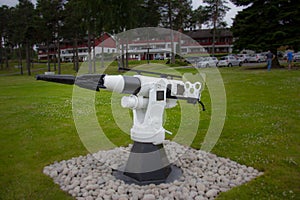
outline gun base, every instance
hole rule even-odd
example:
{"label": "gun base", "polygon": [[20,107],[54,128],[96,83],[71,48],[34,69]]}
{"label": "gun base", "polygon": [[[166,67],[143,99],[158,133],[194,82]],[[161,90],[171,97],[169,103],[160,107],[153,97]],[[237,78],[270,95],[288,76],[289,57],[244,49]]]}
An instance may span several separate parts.
{"label": "gun base", "polygon": [[153,145],[152,143],[148,143],[134,142],[130,155],[125,168],[113,171],[113,175],[117,178],[123,180],[125,183],[130,184],[144,185],[153,184],[169,183],[174,181],[180,178],[182,174],[182,170],[180,168],[170,164],[169,162],[162,144],[158,145]]}

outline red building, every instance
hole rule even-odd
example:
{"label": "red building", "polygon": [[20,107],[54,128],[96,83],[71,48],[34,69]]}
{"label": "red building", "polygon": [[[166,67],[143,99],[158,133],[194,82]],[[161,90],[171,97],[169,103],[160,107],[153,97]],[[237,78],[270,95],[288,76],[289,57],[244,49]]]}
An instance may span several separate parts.
{"label": "red building", "polygon": [[[92,49],[95,53],[91,53],[96,55],[94,56],[96,57],[100,57],[101,52],[108,53],[116,53],[116,43],[112,36],[108,33],[104,33],[101,37],[95,38],[95,39],[91,41]],[[76,51],[74,43],[74,41],[65,40],[61,42],[60,43],[60,56],[62,61],[65,62],[72,61],[75,55],[75,51]],[[88,54],[88,41],[85,37],[84,39],[78,40],[77,47],[78,54],[80,62],[81,61],[83,61]],[[47,46],[43,45],[39,45],[37,46],[38,52],[38,59],[41,60],[47,60],[48,55],[47,54],[47,50],[48,50]],[[52,43],[49,47],[49,55],[50,59],[55,59],[53,58],[58,57],[57,49],[57,45],[53,44]]]}
{"label": "red building", "polygon": [[[233,36],[232,32],[228,29],[221,29],[216,31],[215,44],[215,53],[230,53],[232,52],[233,42]],[[187,35],[198,42],[201,46],[203,46],[207,53],[211,53],[212,52],[213,42],[213,34],[211,29],[201,29],[199,30],[191,31],[184,33]]]}
{"label": "red building", "polygon": [[[144,38],[138,37],[119,45],[119,52],[118,52],[117,44],[114,37],[107,33],[106,33],[92,41],[92,50],[91,57],[100,58],[102,53],[110,53],[118,54],[122,53],[122,46],[127,45],[127,54],[130,59],[136,59],[140,60],[151,59],[164,59],[169,58],[172,48],[175,52],[179,52],[183,55],[200,55],[210,53],[212,53],[213,43],[213,39],[212,30],[207,29],[184,32],[189,38],[185,37],[180,39],[178,32],[174,33],[173,42],[171,42],[171,35],[167,32],[163,32],[148,38]],[[215,53],[231,53],[233,45],[233,36],[229,29],[216,30],[215,45]],[[64,62],[73,61],[75,54],[75,47],[73,41],[64,40],[64,41],[60,43],[60,50],[61,60]],[[79,60],[83,61],[88,55],[88,42],[86,38],[78,41],[78,52]],[[47,47],[43,46],[38,46],[38,56],[39,60],[47,60]],[[57,51],[57,47],[53,43],[49,48],[49,55],[50,59],[58,58]]]}

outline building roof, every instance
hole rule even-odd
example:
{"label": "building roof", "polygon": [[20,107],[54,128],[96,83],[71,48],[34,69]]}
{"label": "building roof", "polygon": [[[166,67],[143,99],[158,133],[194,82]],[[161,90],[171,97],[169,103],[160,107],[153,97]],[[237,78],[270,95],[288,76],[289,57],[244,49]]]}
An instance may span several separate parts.
{"label": "building roof", "polygon": [[116,48],[116,42],[114,38],[109,34],[107,33],[102,34],[99,38],[98,37],[95,41],[95,46],[101,46],[102,44],[103,41],[103,46],[109,48]]}
{"label": "building roof", "polygon": [[[213,37],[212,29],[199,29],[201,30],[196,30],[185,32],[183,33],[194,39],[201,38],[209,38]],[[228,29],[220,29],[219,30],[218,29],[216,33],[218,36],[225,37],[233,37],[233,36],[232,32]]]}

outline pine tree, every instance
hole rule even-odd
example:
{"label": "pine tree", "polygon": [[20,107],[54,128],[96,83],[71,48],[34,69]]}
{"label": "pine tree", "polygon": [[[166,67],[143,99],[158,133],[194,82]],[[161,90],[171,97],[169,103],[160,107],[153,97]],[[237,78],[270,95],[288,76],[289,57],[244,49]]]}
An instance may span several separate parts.
{"label": "pine tree", "polygon": [[209,16],[207,14],[206,10],[204,6],[200,5],[198,8],[192,11],[192,17],[191,19],[189,28],[192,29],[198,29],[200,27],[201,29],[202,24],[207,23],[205,22],[209,21]]}
{"label": "pine tree", "polygon": [[190,23],[192,16],[192,1],[190,0],[161,0],[159,1],[160,7],[161,19],[160,23],[162,27],[167,28],[178,31],[178,30],[190,27]]}
{"label": "pine tree", "polygon": [[34,23],[35,16],[35,12],[34,5],[28,0],[19,0],[19,2],[16,7],[16,13],[18,17],[18,21],[17,21],[19,24],[20,32],[16,33],[20,35],[20,38],[25,47],[26,57],[26,64],[28,75],[31,75],[31,52],[34,42],[35,44],[36,38],[36,31]]}
{"label": "pine tree", "polygon": [[74,50],[74,55],[73,60],[74,66],[74,70],[77,71],[79,70],[79,63],[78,46],[78,42],[84,37],[86,33],[86,29],[85,28],[82,24],[83,14],[83,12],[81,12],[82,6],[81,8],[82,0],[70,0],[65,6],[64,15],[64,25],[62,31],[63,38],[66,40],[72,41],[73,42]]}
{"label": "pine tree", "polygon": [[1,70],[3,67],[3,61],[5,58],[7,67],[8,67],[8,59],[6,51],[5,43],[7,36],[8,38],[9,32],[7,24],[9,20],[9,16],[11,12],[7,6],[3,6],[1,7],[0,8],[0,58]]}
{"label": "pine tree", "polygon": [[[291,47],[296,51],[300,50],[300,26],[299,28],[300,20],[300,0],[274,0],[270,1],[252,0],[254,1],[246,0],[231,0],[237,5],[249,6],[237,14],[232,29],[234,35],[237,39],[234,44],[236,49],[244,49],[244,48],[262,51],[271,50],[273,54],[277,55],[277,49],[281,46],[287,45]],[[272,67],[281,67],[277,59],[273,62]]]}
{"label": "pine tree", "polygon": [[155,27],[159,25],[160,17],[159,7],[160,5],[158,0],[143,0],[145,1],[141,4],[141,8],[139,13],[138,14],[138,27]]}
{"label": "pine tree", "polygon": [[37,5],[36,12],[38,13],[38,17],[36,25],[37,26],[39,27],[39,40],[40,44],[44,44],[47,48],[47,65],[48,71],[51,71],[50,62],[50,57],[49,53],[50,51],[50,47],[53,43],[54,39],[53,29],[54,25],[52,13],[53,11],[51,8],[51,1],[49,0],[39,0],[37,1]]}
{"label": "pine tree", "polygon": [[227,11],[229,11],[229,7],[228,7],[224,4],[229,3],[225,0],[204,0],[203,2],[207,4],[209,4],[208,5],[204,7],[206,18],[209,20],[205,23],[208,25],[211,27],[212,27],[213,35],[212,49],[212,53],[213,57],[215,53],[215,49],[216,35],[217,29],[224,28],[227,26],[226,22],[224,22],[224,18],[226,14]]}

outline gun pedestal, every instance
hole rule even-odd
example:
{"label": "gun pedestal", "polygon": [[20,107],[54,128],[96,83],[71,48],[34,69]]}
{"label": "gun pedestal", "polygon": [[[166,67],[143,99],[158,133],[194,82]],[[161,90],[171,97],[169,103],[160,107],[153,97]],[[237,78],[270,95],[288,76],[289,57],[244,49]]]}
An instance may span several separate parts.
{"label": "gun pedestal", "polygon": [[167,183],[172,182],[179,178],[182,174],[181,169],[175,166],[170,164],[165,151],[163,144],[155,145],[151,143],[134,142],[131,152],[125,168],[118,170],[113,173],[116,178],[120,179],[129,184],[134,183],[139,185],[154,184]]}
{"label": "gun pedestal", "polygon": [[[179,178],[182,173],[180,169],[170,164],[163,146],[163,142],[165,138],[165,132],[171,133],[165,130],[162,125],[163,123],[163,114],[165,109],[176,106],[176,99],[171,100],[167,100],[167,89],[168,83],[166,79],[159,79],[154,82],[148,78],[140,77],[142,88],[139,95],[123,96],[121,103],[122,107],[133,109],[133,126],[131,129],[131,138],[134,142],[130,155],[124,170],[121,169],[119,172],[115,173],[116,177],[130,183],[135,183],[140,185],[151,184],[156,184],[174,181],[175,179]],[[147,88],[146,92],[143,88]]]}

